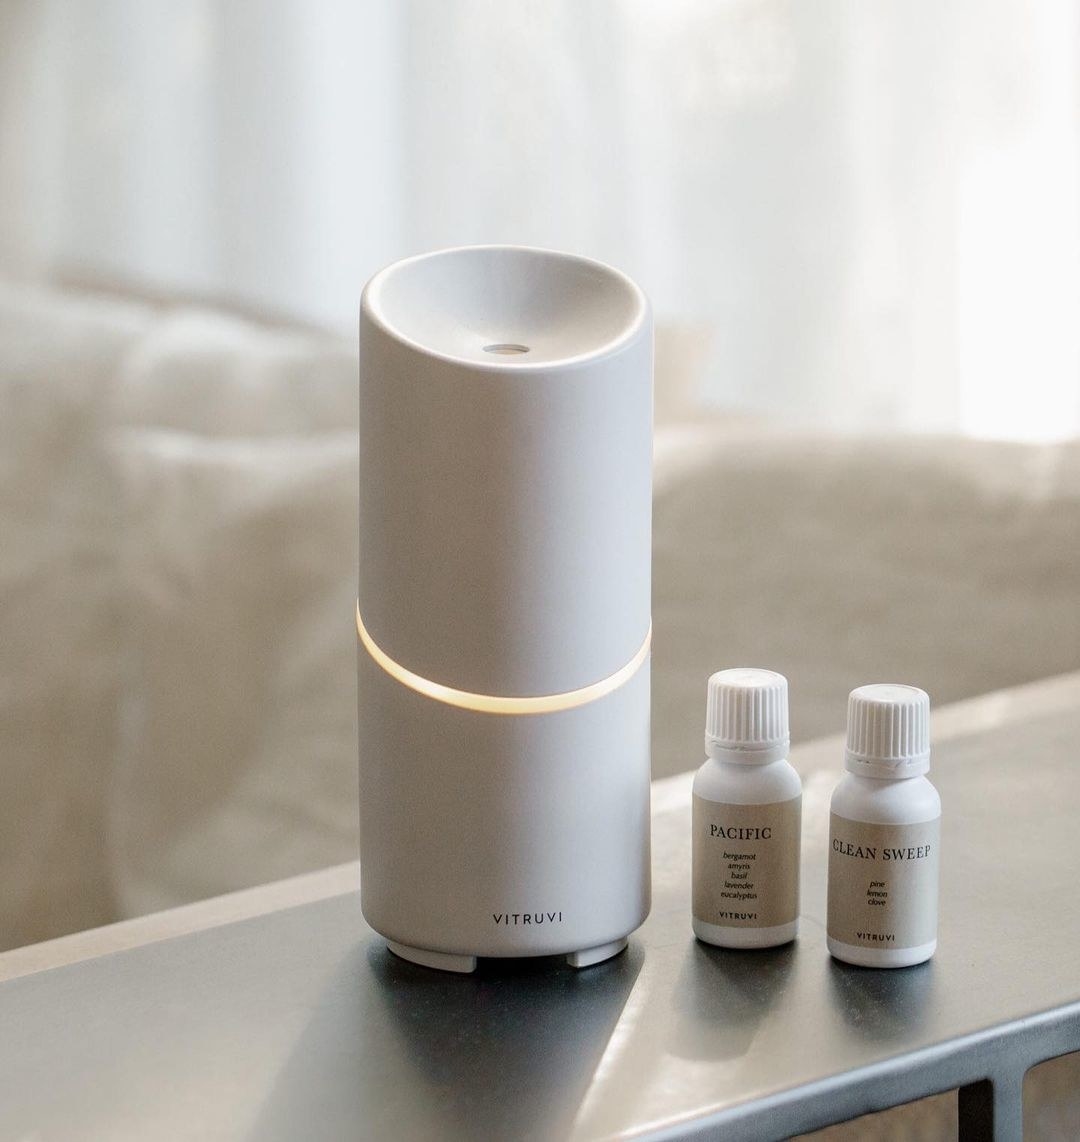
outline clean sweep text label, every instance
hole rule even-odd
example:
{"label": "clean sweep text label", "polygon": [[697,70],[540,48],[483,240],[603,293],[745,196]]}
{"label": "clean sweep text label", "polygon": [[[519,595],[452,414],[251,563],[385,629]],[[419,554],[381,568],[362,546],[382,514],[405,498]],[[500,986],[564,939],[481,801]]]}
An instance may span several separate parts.
{"label": "clean sweep text label", "polygon": [[857,844],[838,838],[832,838],[832,850],[840,854],[866,860],[899,861],[924,859],[930,855],[932,846],[929,844],[905,847],[881,847]]}
{"label": "clean sweep text label", "polygon": [[940,856],[940,818],[916,823],[888,823],[856,821],[833,812],[830,816],[827,928],[829,938],[843,944],[872,948],[922,948],[936,938],[938,868]]}

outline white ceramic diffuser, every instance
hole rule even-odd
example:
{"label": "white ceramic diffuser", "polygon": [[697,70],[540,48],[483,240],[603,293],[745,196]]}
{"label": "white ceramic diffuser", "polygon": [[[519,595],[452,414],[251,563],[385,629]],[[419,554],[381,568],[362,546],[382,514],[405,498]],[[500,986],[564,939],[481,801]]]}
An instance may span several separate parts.
{"label": "white ceramic diffuser", "polygon": [[396,954],[429,966],[470,972],[479,957],[563,955],[579,967],[617,954],[648,913],[650,892],[649,808],[652,327],[647,299],[630,279],[597,261],[537,249],[493,246],[447,250],[399,262],[375,275],[364,290],[360,319],[360,568],[358,606],[362,909]]}

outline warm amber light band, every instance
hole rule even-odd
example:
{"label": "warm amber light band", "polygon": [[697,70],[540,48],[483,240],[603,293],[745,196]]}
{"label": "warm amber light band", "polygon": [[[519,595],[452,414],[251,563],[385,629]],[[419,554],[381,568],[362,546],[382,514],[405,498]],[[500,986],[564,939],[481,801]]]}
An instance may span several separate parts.
{"label": "warm amber light band", "polygon": [[482,694],[460,690],[438,683],[414,673],[387,655],[374,641],[363,623],[357,602],[356,625],[360,640],[375,662],[395,680],[425,696],[459,708],[494,714],[511,715],[541,714],[573,709],[610,694],[633,676],[648,656],[651,643],[651,623],[643,643],[632,659],[616,672],[603,679],[575,690],[539,696],[507,697]]}

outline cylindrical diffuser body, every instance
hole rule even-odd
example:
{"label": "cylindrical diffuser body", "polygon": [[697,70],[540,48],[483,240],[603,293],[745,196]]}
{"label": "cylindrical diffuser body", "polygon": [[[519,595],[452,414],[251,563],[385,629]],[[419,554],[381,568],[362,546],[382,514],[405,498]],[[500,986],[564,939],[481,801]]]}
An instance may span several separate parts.
{"label": "cylindrical diffuser body", "polygon": [[649,680],[651,501],[651,321],[644,295],[623,275],[586,259],[526,248],[480,247],[440,252],[396,264],[376,275],[365,289],[360,318],[360,574],[358,599],[362,906],[370,924],[399,947],[452,956],[512,956],[578,952],[622,939],[645,918],[649,895]]}

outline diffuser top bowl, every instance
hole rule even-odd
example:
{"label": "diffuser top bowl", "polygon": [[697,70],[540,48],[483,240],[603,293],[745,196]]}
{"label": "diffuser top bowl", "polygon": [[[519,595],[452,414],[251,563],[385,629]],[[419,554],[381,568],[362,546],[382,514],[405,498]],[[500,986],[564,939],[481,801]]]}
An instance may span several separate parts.
{"label": "diffuser top bowl", "polygon": [[445,250],[401,261],[376,274],[365,288],[361,305],[366,318],[418,352],[480,368],[544,369],[612,355],[636,338],[646,320],[649,305],[643,293],[629,278],[602,263],[582,257],[535,248],[508,246],[477,246]]}

